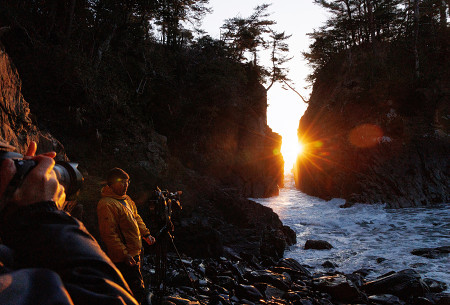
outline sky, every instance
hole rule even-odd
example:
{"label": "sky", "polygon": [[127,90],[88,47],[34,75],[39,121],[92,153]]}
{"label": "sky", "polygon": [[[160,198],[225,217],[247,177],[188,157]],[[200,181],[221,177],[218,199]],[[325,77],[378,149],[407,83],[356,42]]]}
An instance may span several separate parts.
{"label": "sky", "polygon": [[[311,88],[304,88],[309,85],[305,79],[311,72],[302,56],[302,51],[307,51],[311,42],[307,34],[323,25],[327,17],[327,12],[321,7],[313,3],[313,0],[268,0],[264,1],[256,0],[210,0],[210,6],[214,12],[205,16],[202,27],[212,38],[220,38],[220,28],[226,19],[238,16],[247,17],[251,15],[256,6],[266,3],[272,4],[267,11],[272,14],[269,18],[278,23],[273,27],[279,32],[285,31],[286,35],[292,35],[288,42],[290,50],[290,55],[294,57],[287,65],[290,71],[288,76],[292,81],[296,89],[305,99],[309,99]],[[286,163],[285,170],[290,170],[296,156],[297,142],[297,132],[299,121],[307,106],[296,93],[290,90],[285,90],[279,85],[275,85],[268,91],[268,125],[283,137],[282,153]]]}

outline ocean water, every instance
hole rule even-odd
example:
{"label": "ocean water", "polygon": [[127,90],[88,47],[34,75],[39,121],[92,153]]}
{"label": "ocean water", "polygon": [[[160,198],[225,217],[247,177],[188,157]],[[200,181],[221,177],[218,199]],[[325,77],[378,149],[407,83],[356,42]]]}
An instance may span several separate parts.
{"label": "ocean water", "polygon": [[[290,226],[297,234],[297,244],[293,246],[285,253],[285,257],[291,257],[304,264],[314,267],[317,271],[327,271],[321,265],[327,260],[339,266],[335,269],[345,273],[350,273],[361,268],[373,269],[367,278],[373,279],[390,271],[399,271],[405,269],[414,269],[420,273],[423,278],[432,278],[446,283],[450,292],[450,256],[434,259],[412,255],[410,251],[420,248],[434,248],[442,246],[450,246],[450,204],[445,204],[431,208],[386,209],[384,205],[371,205],[357,204],[349,208],[344,209],[338,207],[346,202],[342,199],[335,199],[327,201],[304,194],[295,188],[293,178],[288,176],[285,182],[285,188],[281,189],[279,196],[263,199],[251,199],[271,208],[277,213],[284,224]],[[334,248],[330,250],[304,250],[305,241],[309,239],[328,241]]]}

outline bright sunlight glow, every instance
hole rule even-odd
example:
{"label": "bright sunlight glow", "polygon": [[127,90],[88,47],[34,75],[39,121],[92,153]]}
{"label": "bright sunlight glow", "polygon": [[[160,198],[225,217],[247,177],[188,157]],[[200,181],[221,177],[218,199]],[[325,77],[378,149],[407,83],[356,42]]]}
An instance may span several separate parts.
{"label": "bright sunlight glow", "polygon": [[297,137],[296,133],[294,138],[290,133],[288,136],[283,136],[281,151],[282,154],[285,162],[285,166],[284,170],[287,174],[293,167],[297,158],[297,156],[303,152],[303,145],[297,141]]}
{"label": "bright sunlight glow", "polygon": [[268,100],[269,104],[267,112],[268,124],[274,132],[276,132],[282,136],[282,141],[281,152],[285,162],[285,166],[284,170],[286,175],[292,170],[298,154],[302,152],[302,146],[298,143],[297,131],[300,119],[306,108],[306,104],[302,102],[296,94],[291,91],[284,90],[279,86],[274,86],[268,93]]}

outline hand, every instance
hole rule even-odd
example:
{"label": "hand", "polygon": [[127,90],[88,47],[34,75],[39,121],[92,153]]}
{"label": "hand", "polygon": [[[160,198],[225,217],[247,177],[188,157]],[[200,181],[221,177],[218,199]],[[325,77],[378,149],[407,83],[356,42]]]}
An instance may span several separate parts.
{"label": "hand", "polygon": [[143,240],[149,245],[153,245],[156,241],[154,237],[150,235],[147,236],[142,238],[144,239]]}
{"label": "hand", "polygon": [[125,258],[125,263],[129,266],[135,266],[137,263],[131,255],[127,254]]}
{"label": "hand", "polygon": [[[26,176],[22,184],[14,193],[8,202],[18,205],[16,206],[24,206],[43,201],[54,201],[59,209],[63,207],[65,199],[64,187],[60,185],[53,169],[55,163],[53,159],[56,155],[55,151],[35,156],[36,148],[36,142],[31,142],[24,159],[33,160],[37,163],[36,167],[31,170]],[[16,168],[12,159],[5,159],[2,163],[0,170],[0,197],[2,196],[8,185],[16,172]]]}

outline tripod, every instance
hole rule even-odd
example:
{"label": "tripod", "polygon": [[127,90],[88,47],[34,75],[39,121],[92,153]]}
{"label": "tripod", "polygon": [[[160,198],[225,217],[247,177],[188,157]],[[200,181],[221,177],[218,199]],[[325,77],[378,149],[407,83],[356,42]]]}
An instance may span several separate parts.
{"label": "tripod", "polygon": [[156,304],[162,304],[162,299],[166,292],[166,286],[165,279],[166,281],[167,261],[167,248],[170,242],[176,252],[178,257],[185,272],[188,277],[196,297],[200,304],[204,303],[201,301],[194,283],[185,265],[182,260],[181,256],[174,242],[173,237],[169,230],[165,227],[162,228],[159,233],[161,232],[159,239],[161,241],[159,245],[156,250],[156,280],[157,284],[155,293],[156,297]]}

